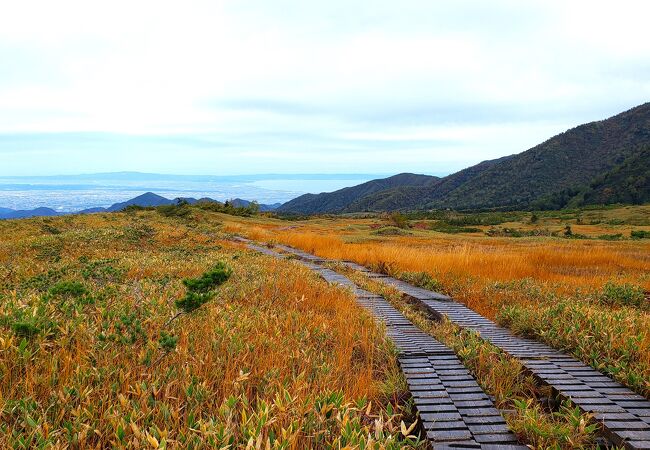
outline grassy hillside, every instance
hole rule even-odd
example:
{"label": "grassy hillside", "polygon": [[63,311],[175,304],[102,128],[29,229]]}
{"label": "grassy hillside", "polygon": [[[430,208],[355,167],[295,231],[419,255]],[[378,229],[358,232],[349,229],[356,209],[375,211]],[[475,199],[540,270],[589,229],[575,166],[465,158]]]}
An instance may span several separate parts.
{"label": "grassy hillside", "polygon": [[[404,400],[403,383],[392,349],[380,328],[358,307],[349,293],[326,285],[307,270],[290,262],[280,262],[252,253],[223,238],[222,215],[192,207],[183,215],[168,214],[168,209],[0,222],[0,448],[221,448],[322,448],[375,445],[397,448],[407,445],[399,430],[400,420],[410,421],[397,409],[397,399]],[[213,269],[220,266],[232,274],[224,281]]]}

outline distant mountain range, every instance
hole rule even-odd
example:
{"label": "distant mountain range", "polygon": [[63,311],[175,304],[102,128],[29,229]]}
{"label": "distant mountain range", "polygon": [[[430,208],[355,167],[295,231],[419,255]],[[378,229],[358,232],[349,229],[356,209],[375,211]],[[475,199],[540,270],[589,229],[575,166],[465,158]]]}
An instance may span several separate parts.
{"label": "distant mountain range", "polygon": [[452,208],[460,210],[483,209],[555,209],[592,204],[629,203],[644,203],[650,201],[650,102],[607,119],[582,125],[560,134],[522,153],[484,162],[442,178],[422,175],[402,174],[327,193],[302,195],[282,205],[277,212],[305,214]]}
{"label": "distant mountain range", "polygon": [[[84,214],[104,212],[117,212],[122,210],[129,206],[153,207],[174,204],[180,200],[184,200],[191,204],[202,201],[216,202],[217,201],[209,198],[196,199],[192,198],[179,198],[171,200],[151,192],[146,193],[124,202],[116,203],[107,208],[99,207],[86,209],[76,212],[79,214]],[[62,215],[70,213],[60,213],[50,208],[41,207],[30,210],[15,210],[7,208],[0,208],[0,219],[16,219],[34,217]],[[229,201],[234,207],[248,207],[252,202],[237,198]],[[263,204],[259,205],[261,211],[271,211],[277,208],[281,204],[277,203],[270,205]]]}
{"label": "distant mountain range", "polygon": [[[484,162],[444,177],[404,173],[327,193],[302,195],[283,204],[260,205],[260,210],[291,214],[345,213],[352,212],[433,209],[475,210],[480,209],[556,209],[594,204],[629,203],[635,204],[650,202],[650,102],[607,119],[582,125],[560,134],[522,153]],[[125,202],[117,203],[107,208],[97,207],[78,211],[84,213],[119,211],[130,205],[147,206],[169,205],[177,201],[148,192]],[[58,211],[48,208],[17,211],[0,207],[0,219],[59,215]],[[237,199],[230,201],[236,206],[248,206],[248,200]],[[190,203],[207,199],[184,198]],[[104,175],[129,177],[132,173]],[[146,178],[152,174],[138,174]]]}

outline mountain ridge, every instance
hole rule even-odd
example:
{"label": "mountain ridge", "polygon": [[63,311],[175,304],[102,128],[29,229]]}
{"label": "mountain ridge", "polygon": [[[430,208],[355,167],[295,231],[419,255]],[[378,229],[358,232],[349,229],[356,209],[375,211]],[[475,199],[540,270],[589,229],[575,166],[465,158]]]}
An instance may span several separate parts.
{"label": "mountain ridge", "polygon": [[[339,202],[343,190],[302,196],[308,203],[321,202],[316,206],[293,201],[285,203],[277,212],[305,214],[423,209],[457,209],[461,210],[484,209],[549,209],[587,202],[612,201],[616,198],[631,199],[636,202],[650,201],[648,179],[642,170],[635,170],[631,165],[648,167],[648,153],[642,150],[650,145],[650,103],[645,103],[606,119],[576,126],[520,153],[482,162],[445,177],[419,185],[404,184],[359,195],[344,205],[337,203],[336,208],[329,207],[333,201]],[[584,193],[586,189],[631,157],[633,162],[622,170],[634,178],[630,183],[612,173],[607,182],[626,183],[634,186],[637,196],[626,196],[620,193],[615,197]],[[608,191],[617,190],[616,186],[608,186]],[[365,184],[383,181],[373,180]]]}
{"label": "mountain ridge", "polygon": [[343,188],[330,193],[310,194],[305,194],[287,202],[277,208],[277,212],[295,212],[297,209],[299,213],[314,214],[326,212],[330,213],[343,212],[350,203],[367,195],[393,188],[401,186],[422,186],[439,180],[439,177],[427,175],[408,173],[402,173],[386,178],[373,180],[354,186]]}

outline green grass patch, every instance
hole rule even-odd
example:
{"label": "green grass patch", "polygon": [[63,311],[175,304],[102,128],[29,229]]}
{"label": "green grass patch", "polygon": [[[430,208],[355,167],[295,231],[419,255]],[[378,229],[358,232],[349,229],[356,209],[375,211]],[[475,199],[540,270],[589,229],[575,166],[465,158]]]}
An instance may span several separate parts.
{"label": "green grass patch", "polygon": [[481,232],[481,229],[474,227],[469,227],[449,224],[445,222],[438,222],[431,225],[429,229],[434,231],[451,234],[464,233],[474,233]]}
{"label": "green grass patch", "polygon": [[393,226],[386,226],[388,227],[383,227],[369,233],[373,235],[384,236],[401,236],[413,234],[400,228]]}

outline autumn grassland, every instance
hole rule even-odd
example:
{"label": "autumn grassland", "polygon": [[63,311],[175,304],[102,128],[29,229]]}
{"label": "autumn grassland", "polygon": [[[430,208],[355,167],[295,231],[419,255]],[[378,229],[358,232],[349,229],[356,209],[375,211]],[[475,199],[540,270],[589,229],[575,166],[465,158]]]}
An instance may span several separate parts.
{"label": "autumn grassland", "polygon": [[64,217],[0,222],[0,448],[157,448],[236,448],[249,446],[265,448],[345,447],[376,443],[389,448],[420,444],[402,434],[401,421],[412,422],[394,352],[381,330],[355,303],[351,294],[330,286],[293,262],[276,261],[245,250],[224,238],[221,216],[194,208],[189,214],[168,217],[156,211]]}
{"label": "autumn grassland", "polygon": [[[333,260],[351,260],[449,295],[520,333],[532,336],[571,353],[648,397],[650,393],[650,322],[647,293],[650,288],[650,207],[547,213],[373,215],[342,217],[280,218],[269,215],[239,216],[217,212],[209,207],[182,205],[112,213],[0,222],[0,448],[136,448],[146,446],[153,448],[380,448],[423,447],[413,413],[394,350],[382,330],[345,289],[330,286],[299,264],[259,255],[230,239],[236,234],[267,243],[285,243]],[[588,426],[589,419],[569,404],[551,405],[547,391],[524,373],[520,364],[483,340],[446,322],[435,323],[393,291],[355,271],[333,264],[363,288],[382,294],[418,326],[452,348],[506,413],[508,422],[523,442],[538,448],[581,448],[595,445],[595,429]]]}
{"label": "autumn grassland", "polygon": [[288,244],[327,258],[354,261],[423,286],[447,293],[482,314],[512,328],[516,332],[539,338],[555,347],[568,350],[584,361],[607,373],[646,396],[650,396],[650,320],[648,294],[650,290],[650,229],[650,206],[595,210],[535,213],[438,214],[429,219],[424,215],[407,216],[325,217],[296,221],[258,220],[255,227],[248,221],[233,219],[226,223],[226,230],[263,241]]}

